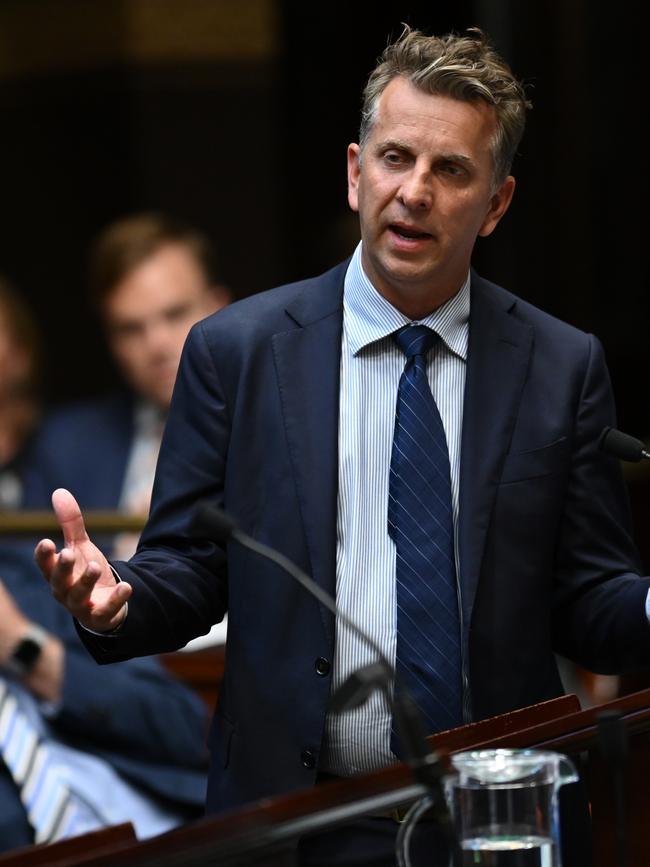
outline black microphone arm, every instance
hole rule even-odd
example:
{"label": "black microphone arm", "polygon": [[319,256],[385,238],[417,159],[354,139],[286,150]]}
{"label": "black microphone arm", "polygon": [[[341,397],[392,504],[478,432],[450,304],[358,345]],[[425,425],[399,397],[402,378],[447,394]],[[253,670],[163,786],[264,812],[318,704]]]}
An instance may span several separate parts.
{"label": "black microphone arm", "polygon": [[224,543],[232,539],[255,553],[274,562],[301,584],[305,589],[337,617],[354,633],[366,643],[377,656],[382,670],[388,681],[394,677],[394,669],[376,643],[352,620],[338,609],[335,600],[295,564],[280,552],[258,541],[240,529],[235,521],[223,511],[212,504],[205,503],[198,506],[193,528],[204,533],[219,542]]}
{"label": "black microphone arm", "polygon": [[645,445],[642,441],[611,427],[605,427],[601,433],[598,441],[598,445],[601,450],[624,461],[631,462],[639,462],[645,459],[650,459],[650,452],[647,451]]}
{"label": "black microphone arm", "polygon": [[375,641],[338,607],[334,598],[286,556],[242,531],[231,517],[211,503],[202,503],[197,506],[193,522],[193,531],[223,544],[231,539],[251,551],[276,563],[331,612],[376,654],[377,661],[356,671],[337,689],[330,702],[330,709],[338,713],[363,704],[374,689],[382,689],[386,695],[395,719],[408,764],[415,776],[434,796],[436,816],[441,825],[451,833],[451,822],[442,787],[443,770],[438,756],[429,749],[426,742],[426,734],[419,710],[409,693],[401,689],[397,694],[391,688],[396,671]]}

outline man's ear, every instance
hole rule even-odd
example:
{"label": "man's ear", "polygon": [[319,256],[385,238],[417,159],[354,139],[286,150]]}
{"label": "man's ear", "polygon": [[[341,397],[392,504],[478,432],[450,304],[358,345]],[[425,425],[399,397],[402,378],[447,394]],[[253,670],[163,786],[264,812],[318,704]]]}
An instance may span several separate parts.
{"label": "man's ear", "polygon": [[358,212],[358,190],[361,167],[360,164],[360,146],[354,142],[348,145],[347,154],[348,197],[349,206],[353,211]]}
{"label": "man's ear", "polygon": [[508,209],[512,200],[515,188],[515,178],[509,175],[493,195],[490,200],[490,204],[484,221],[478,233],[479,236],[485,237],[491,234],[502,217]]}

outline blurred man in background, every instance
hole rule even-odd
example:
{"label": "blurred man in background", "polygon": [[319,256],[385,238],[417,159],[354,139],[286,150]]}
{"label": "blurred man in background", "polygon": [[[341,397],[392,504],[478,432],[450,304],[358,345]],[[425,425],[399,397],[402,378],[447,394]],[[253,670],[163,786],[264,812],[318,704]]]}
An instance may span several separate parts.
{"label": "blurred man in background", "polygon": [[[159,214],[139,214],[122,219],[108,226],[92,246],[89,271],[91,298],[100,317],[109,348],[126,387],[106,398],[80,403],[54,413],[45,422],[36,441],[27,476],[25,502],[29,508],[49,508],[51,491],[60,486],[75,490],[86,509],[117,509],[131,514],[147,516],[156,461],[184,341],[192,325],[229,302],[229,291],[215,280],[214,252],[208,240],[193,228]],[[133,553],[138,537],[123,533],[112,542],[112,556],[127,557]]]}
{"label": "blurred man in background", "polygon": [[[180,684],[155,659],[135,660],[101,671],[82,646],[68,617],[58,608],[32,562],[31,546],[4,543],[0,557],[0,852],[35,842],[47,842],[130,820],[140,838],[157,834],[201,813],[205,799],[207,708],[195,693]],[[74,488],[88,508],[116,509],[143,516],[147,514],[161,435],[185,338],[192,325],[227,302],[227,291],[215,283],[212,250],[207,240],[193,229],[155,213],[125,218],[108,227],[96,240],[90,258],[90,284],[94,305],[102,320],[107,342],[126,386],[118,393],[56,411],[42,423],[26,461],[23,505],[31,510],[49,507],[51,488],[62,485]],[[107,549],[126,557],[135,549],[138,534],[122,534],[106,543]],[[38,779],[23,768],[55,768]],[[56,796],[40,785],[53,774]],[[65,806],[47,816],[47,799]],[[9,356],[15,365],[23,356],[13,344]]]}

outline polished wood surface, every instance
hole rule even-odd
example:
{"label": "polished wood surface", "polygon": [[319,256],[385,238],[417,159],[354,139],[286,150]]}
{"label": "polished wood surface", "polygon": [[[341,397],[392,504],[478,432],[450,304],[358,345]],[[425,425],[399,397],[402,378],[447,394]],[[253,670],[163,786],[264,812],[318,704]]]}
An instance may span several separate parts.
{"label": "polished wood surface", "polygon": [[[346,780],[333,781],[288,795],[265,800],[249,807],[192,824],[157,838],[132,845],[118,846],[113,853],[71,861],[68,867],[108,867],[113,863],[124,867],[194,867],[212,862],[223,867],[246,864],[291,864],[290,844],[301,834],[342,823],[353,817],[411,802],[423,794],[424,789],[405,765],[397,764],[375,773]],[[599,711],[612,706],[622,713],[628,728],[633,756],[628,768],[628,823],[631,839],[629,867],[645,867],[650,861],[650,841],[645,833],[650,811],[645,795],[647,772],[645,753],[650,753],[646,743],[650,735],[650,690],[601,707],[581,711],[576,696],[568,696],[433,736],[428,740],[443,762],[446,754],[461,750],[501,746],[546,748],[571,753],[589,752],[597,755],[597,722]],[[594,818],[595,867],[614,867],[611,796],[607,768],[598,768],[596,758],[588,780]]]}
{"label": "polished wood surface", "polygon": [[[0,511],[0,536],[56,536],[60,534],[60,528],[52,510],[40,511],[23,510],[19,511]],[[131,515],[121,512],[109,510],[84,510],[84,517],[85,526],[89,534],[97,533],[110,534],[121,532],[141,532],[146,522],[146,516],[136,515]]]}
{"label": "polished wood surface", "polygon": [[107,854],[124,845],[132,844],[136,839],[134,828],[130,822],[121,824],[48,845],[44,844],[27,847],[0,855],[0,867],[65,867],[78,862],[79,858],[87,858],[91,855]]}
{"label": "polished wood surface", "polygon": [[[291,844],[301,834],[342,823],[355,816],[411,802],[425,792],[408,767],[398,764],[370,775],[326,783],[288,795],[270,799],[231,813],[201,821],[156,838],[131,845],[118,845],[112,853],[71,860],[68,867],[106,867],[117,864],[128,867],[196,867],[212,862],[220,866],[292,864]],[[627,821],[630,841],[628,867],[646,867],[650,860],[650,837],[647,833],[650,811],[646,793],[650,770],[650,691],[644,691],[601,707],[580,710],[576,697],[566,697],[430,737],[429,742],[442,758],[458,750],[504,746],[551,749],[578,755],[587,751],[591,759],[587,779],[594,823],[594,867],[613,867],[616,863],[610,774],[598,756],[597,720],[602,709],[617,709],[623,716],[630,738],[630,758],[626,771]]]}

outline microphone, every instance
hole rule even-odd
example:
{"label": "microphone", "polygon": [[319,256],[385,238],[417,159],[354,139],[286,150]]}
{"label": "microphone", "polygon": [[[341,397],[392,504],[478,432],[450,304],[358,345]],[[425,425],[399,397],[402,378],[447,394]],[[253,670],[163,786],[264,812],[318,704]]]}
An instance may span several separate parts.
{"label": "microphone", "polygon": [[645,445],[642,441],[611,427],[605,427],[601,433],[598,442],[598,447],[605,452],[624,461],[633,462],[639,462],[645,459],[650,459],[650,452],[647,451]]}
{"label": "microphone", "polygon": [[417,780],[434,795],[434,809],[438,820],[445,833],[451,835],[452,824],[442,786],[444,772],[438,755],[429,750],[426,743],[426,735],[419,710],[410,695],[403,689],[396,694],[390,689],[395,677],[395,670],[375,641],[338,607],[335,600],[293,562],[277,550],[258,541],[241,530],[234,519],[211,503],[203,502],[197,506],[192,523],[193,534],[206,536],[221,544],[232,540],[255,553],[276,563],[331,612],[372,650],[377,657],[376,661],[352,673],[330,698],[330,710],[337,713],[362,705],[376,688],[383,690],[387,697],[405,751],[407,762]]}

